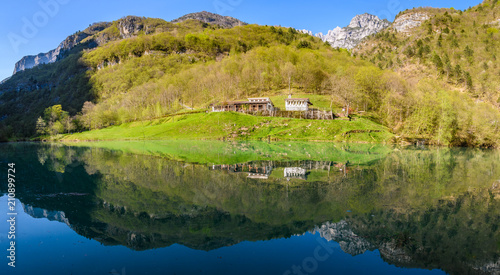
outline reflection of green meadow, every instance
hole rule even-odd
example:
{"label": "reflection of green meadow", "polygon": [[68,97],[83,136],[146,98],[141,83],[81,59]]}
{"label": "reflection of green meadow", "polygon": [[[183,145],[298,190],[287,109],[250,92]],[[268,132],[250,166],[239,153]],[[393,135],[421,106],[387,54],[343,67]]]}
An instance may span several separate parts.
{"label": "reflection of green meadow", "polygon": [[121,152],[162,157],[167,159],[192,163],[209,164],[230,164],[245,163],[250,161],[269,160],[309,160],[343,162],[349,162],[355,164],[365,164],[382,158],[392,151],[391,147],[378,144],[315,143],[309,142],[273,142],[269,143],[256,141],[240,142],[206,141],[194,141],[171,140],[167,141],[112,141],[90,142],[67,143],[68,146],[110,149]]}

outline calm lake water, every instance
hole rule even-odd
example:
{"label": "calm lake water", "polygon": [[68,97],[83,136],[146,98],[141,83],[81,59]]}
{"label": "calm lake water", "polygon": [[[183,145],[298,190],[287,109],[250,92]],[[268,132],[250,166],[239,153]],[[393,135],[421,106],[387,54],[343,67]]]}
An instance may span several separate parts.
{"label": "calm lake water", "polygon": [[[2,220],[0,224],[1,274],[447,274],[500,274],[500,152],[475,149],[425,148],[354,144],[223,142],[157,141],[153,142],[109,142],[68,144],[0,144],[0,205]],[[7,257],[9,227],[7,177],[8,163],[16,163],[16,268],[9,267]]]}

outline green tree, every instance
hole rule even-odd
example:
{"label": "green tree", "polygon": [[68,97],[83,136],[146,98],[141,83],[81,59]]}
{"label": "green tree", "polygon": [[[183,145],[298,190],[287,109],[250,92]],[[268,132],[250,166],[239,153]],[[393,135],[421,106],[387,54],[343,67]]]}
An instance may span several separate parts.
{"label": "green tree", "polygon": [[43,118],[41,117],[40,116],[37,120],[36,125],[36,132],[41,135],[43,135],[47,133],[47,124]]}
{"label": "green tree", "polygon": [[471,91],[473,90],[473,83],[472,78],[469,72],[464,72],[464,74],[466,85],[468,90]]}

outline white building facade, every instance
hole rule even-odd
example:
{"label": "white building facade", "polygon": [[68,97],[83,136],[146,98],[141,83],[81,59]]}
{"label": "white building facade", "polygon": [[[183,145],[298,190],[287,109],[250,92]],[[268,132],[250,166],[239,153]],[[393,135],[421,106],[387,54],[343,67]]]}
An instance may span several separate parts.
{"label": "white building facade", "polygon": [[312,105],[308,98],[292,98],[290,97],[285,100],[286,111],[307,111],[309,110],[309,106]]}

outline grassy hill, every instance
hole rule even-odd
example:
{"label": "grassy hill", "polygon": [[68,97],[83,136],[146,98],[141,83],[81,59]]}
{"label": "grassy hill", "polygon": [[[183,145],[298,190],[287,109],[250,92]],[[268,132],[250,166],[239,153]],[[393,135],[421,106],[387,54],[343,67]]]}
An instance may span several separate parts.
{"label": "grassy hill", "polygon": [[210,113],[186,114],[147,121],[124,123],[118,126],[113,126],[103,129],[63,136],[61,139],[67,141],[110,140],[150,140],[173,139],[196,139],[200,140],[213,139],[223,140],[228,139],[242,140],[246,139],[255,140],[296,140],[303,141],[312,140],[323,141],[387,143],[392,141],[393,135],[384,127],[369,120],[361,118],[351,122],[346,120],[315,120],[295,119],[271,117],[260,117],[236,113],[224,112],[226,113]]}

